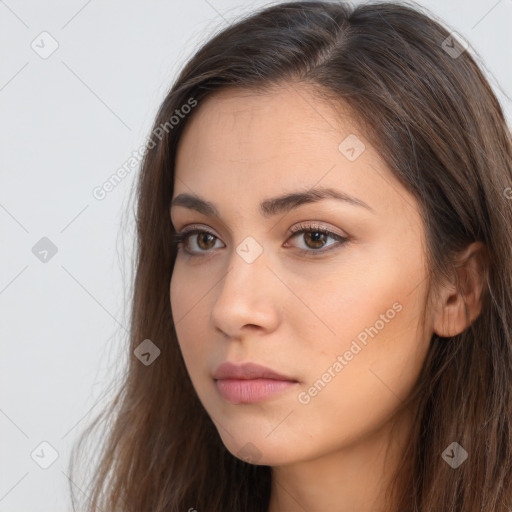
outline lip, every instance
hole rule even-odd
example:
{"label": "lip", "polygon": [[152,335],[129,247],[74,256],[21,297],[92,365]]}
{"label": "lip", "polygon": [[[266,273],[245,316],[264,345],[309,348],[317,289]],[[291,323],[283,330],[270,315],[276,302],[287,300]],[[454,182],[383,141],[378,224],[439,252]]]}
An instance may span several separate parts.
{"label": "lip", "polygon": [[214,371],[213,375],[218,392],[225,400],[233,404],[245,404],[254,403],[269,399],[286,391],[298,385],[298,381],[290,377],[281,374],[269,368],[253,363],[245,363],[238,365],[228,362],[224,362]]}
{"label": "lip", "polygon": [[228,379],[237,379],[241,380],[254,379],[267,379],[287,381],[297,382],[297,380],[291,377],[283,375],[267,367],[250,362],[239,364],[238,365],[230,362],[225,362],[220,364],[213,373],[213,377],[215,380]]}

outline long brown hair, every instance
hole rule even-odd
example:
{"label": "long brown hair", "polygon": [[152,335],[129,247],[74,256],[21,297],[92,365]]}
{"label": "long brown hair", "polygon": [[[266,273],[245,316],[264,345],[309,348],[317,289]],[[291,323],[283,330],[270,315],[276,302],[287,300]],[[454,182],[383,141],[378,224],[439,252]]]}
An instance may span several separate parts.
{"label": "long brown hair", "polygon": [[[168,292],[175,259],[169,208],[174,182],[174,160],[181,133],[204,99],[217,90],[229,86],[263,91],[274,84],[304,84],[323,98],[350,107],[354,118],[405,188],[416,197],[422,213],[428,241],[429,287],[451,277],[457,253],[473,241],[481,241],[487,248],[483,305],[480,315],[462,334],[446,339],[434,334],[418,382],[410,396],[420,403],[408,444],[392,487],[394,511],[471,512],[498,512],[512,509],[512,198],[511,137],[501,106],[475,60],[477,53],[459,43],[441,23],[414,4],[368,3],[354,7],[344,3],[298,1],[278,4],[244,17],[210,39],[188,61],[162,103],[154,123],[152,143],[145,153],[137,186],[137,236],[129,344],[125,347],[130,357],[125,377],[114,400],[90,425],[73,449],[70,481],[74,481],[73,466],[86,463],[80,452],[84,440],[103,420],[108,427],[90,488],[84,489],[87,511],[173,512],[184,511],[260,512],[268,510],[272,468],[245,462],[229,453],[193,389],[180,352]],[[455,441],[468,452],[468,460],[455,470],[443,460],[442,453]],[[142,364],[133,351],[147,338],[160,349],[160,355],[149,365]]]}

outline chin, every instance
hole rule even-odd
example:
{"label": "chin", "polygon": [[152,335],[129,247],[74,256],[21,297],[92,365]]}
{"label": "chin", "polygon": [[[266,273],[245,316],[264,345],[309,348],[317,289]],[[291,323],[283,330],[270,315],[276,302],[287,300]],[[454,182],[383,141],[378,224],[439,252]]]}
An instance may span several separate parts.
{"label": "chin", "polygon": [[277,437],[272,441],[263,434],[259,436],[253,436],[245,435],[243,438],[235,434],[231,437],[228,433],[224,433],[221,437],[224,445],[229,452],[237,458],[253,465],[264,465],[275,466],[287,464],[297,455],[294,451],[293,445],[288,446],[277,440]]}

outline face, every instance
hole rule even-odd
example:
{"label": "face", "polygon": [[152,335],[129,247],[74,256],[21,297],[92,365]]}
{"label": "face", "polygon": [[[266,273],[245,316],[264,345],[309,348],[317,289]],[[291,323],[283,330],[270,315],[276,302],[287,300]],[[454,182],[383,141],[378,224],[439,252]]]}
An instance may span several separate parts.
{"label": "face", "polygon": [[[427,351],[431,334],[420,323],[427,285],[424,228],[416,201],[398,182],[354,122],[302,88],[285,86],[264,94],[228,89],[213,94],[198,107],[178,143],[173,200],[186,193],[210,203],[217,215],[186,200],[171,207],[171,221],[178,232],[198,229],[181,243],[170,285],[170,299],[178,340],[191,381],[204,408],[211,417],[227,449],[234,455],[257,464],[280,465],[313,458],[345,448],[375,433],[392,418],[416,381]],[[225,361],[241,364],[251,362],[270,368],[289,380],[214,380],[213,373]],[[314,189],[331,190],[325,197],[272,201],[290,194],[311,193]]]}

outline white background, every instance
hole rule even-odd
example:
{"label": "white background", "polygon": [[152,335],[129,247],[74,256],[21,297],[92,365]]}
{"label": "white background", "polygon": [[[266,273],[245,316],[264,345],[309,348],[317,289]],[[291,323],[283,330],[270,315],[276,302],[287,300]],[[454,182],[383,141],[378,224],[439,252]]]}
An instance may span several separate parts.
{"label": "white background", "polygon": [[[128,323],[129,276],[133,229],[130,194],[136,169],[101,201],[94,198],[91,191],[102,184],[145,142],[158,107],[178,71],[200,41],[224,27],[230,19],[268,3],[227,0],[191,0],[187,2],[74,0],[69,2],[7,0],[0,3],[0,106],[1,112],[0,135],[1,174],[0,201],[1,250],[0,277],[1,346],[0,369],[0,512],[58,512],[71,509],[67,473],[71,445],[85,426],[107,402],[100,398],[129,355],[121,352]],[[420,1],[460,33],[480,55],[509,120],[512,110],[512,0]],[[47,470],[38,466],[30,456],[43,440],[51,444],[60,456]],[[43,60],[30,46],[43,30],[49,32],[60,46],[51,56]],[[59,250],[47,263],[40,262],[31,249],[42,237],[48,237]]]}

